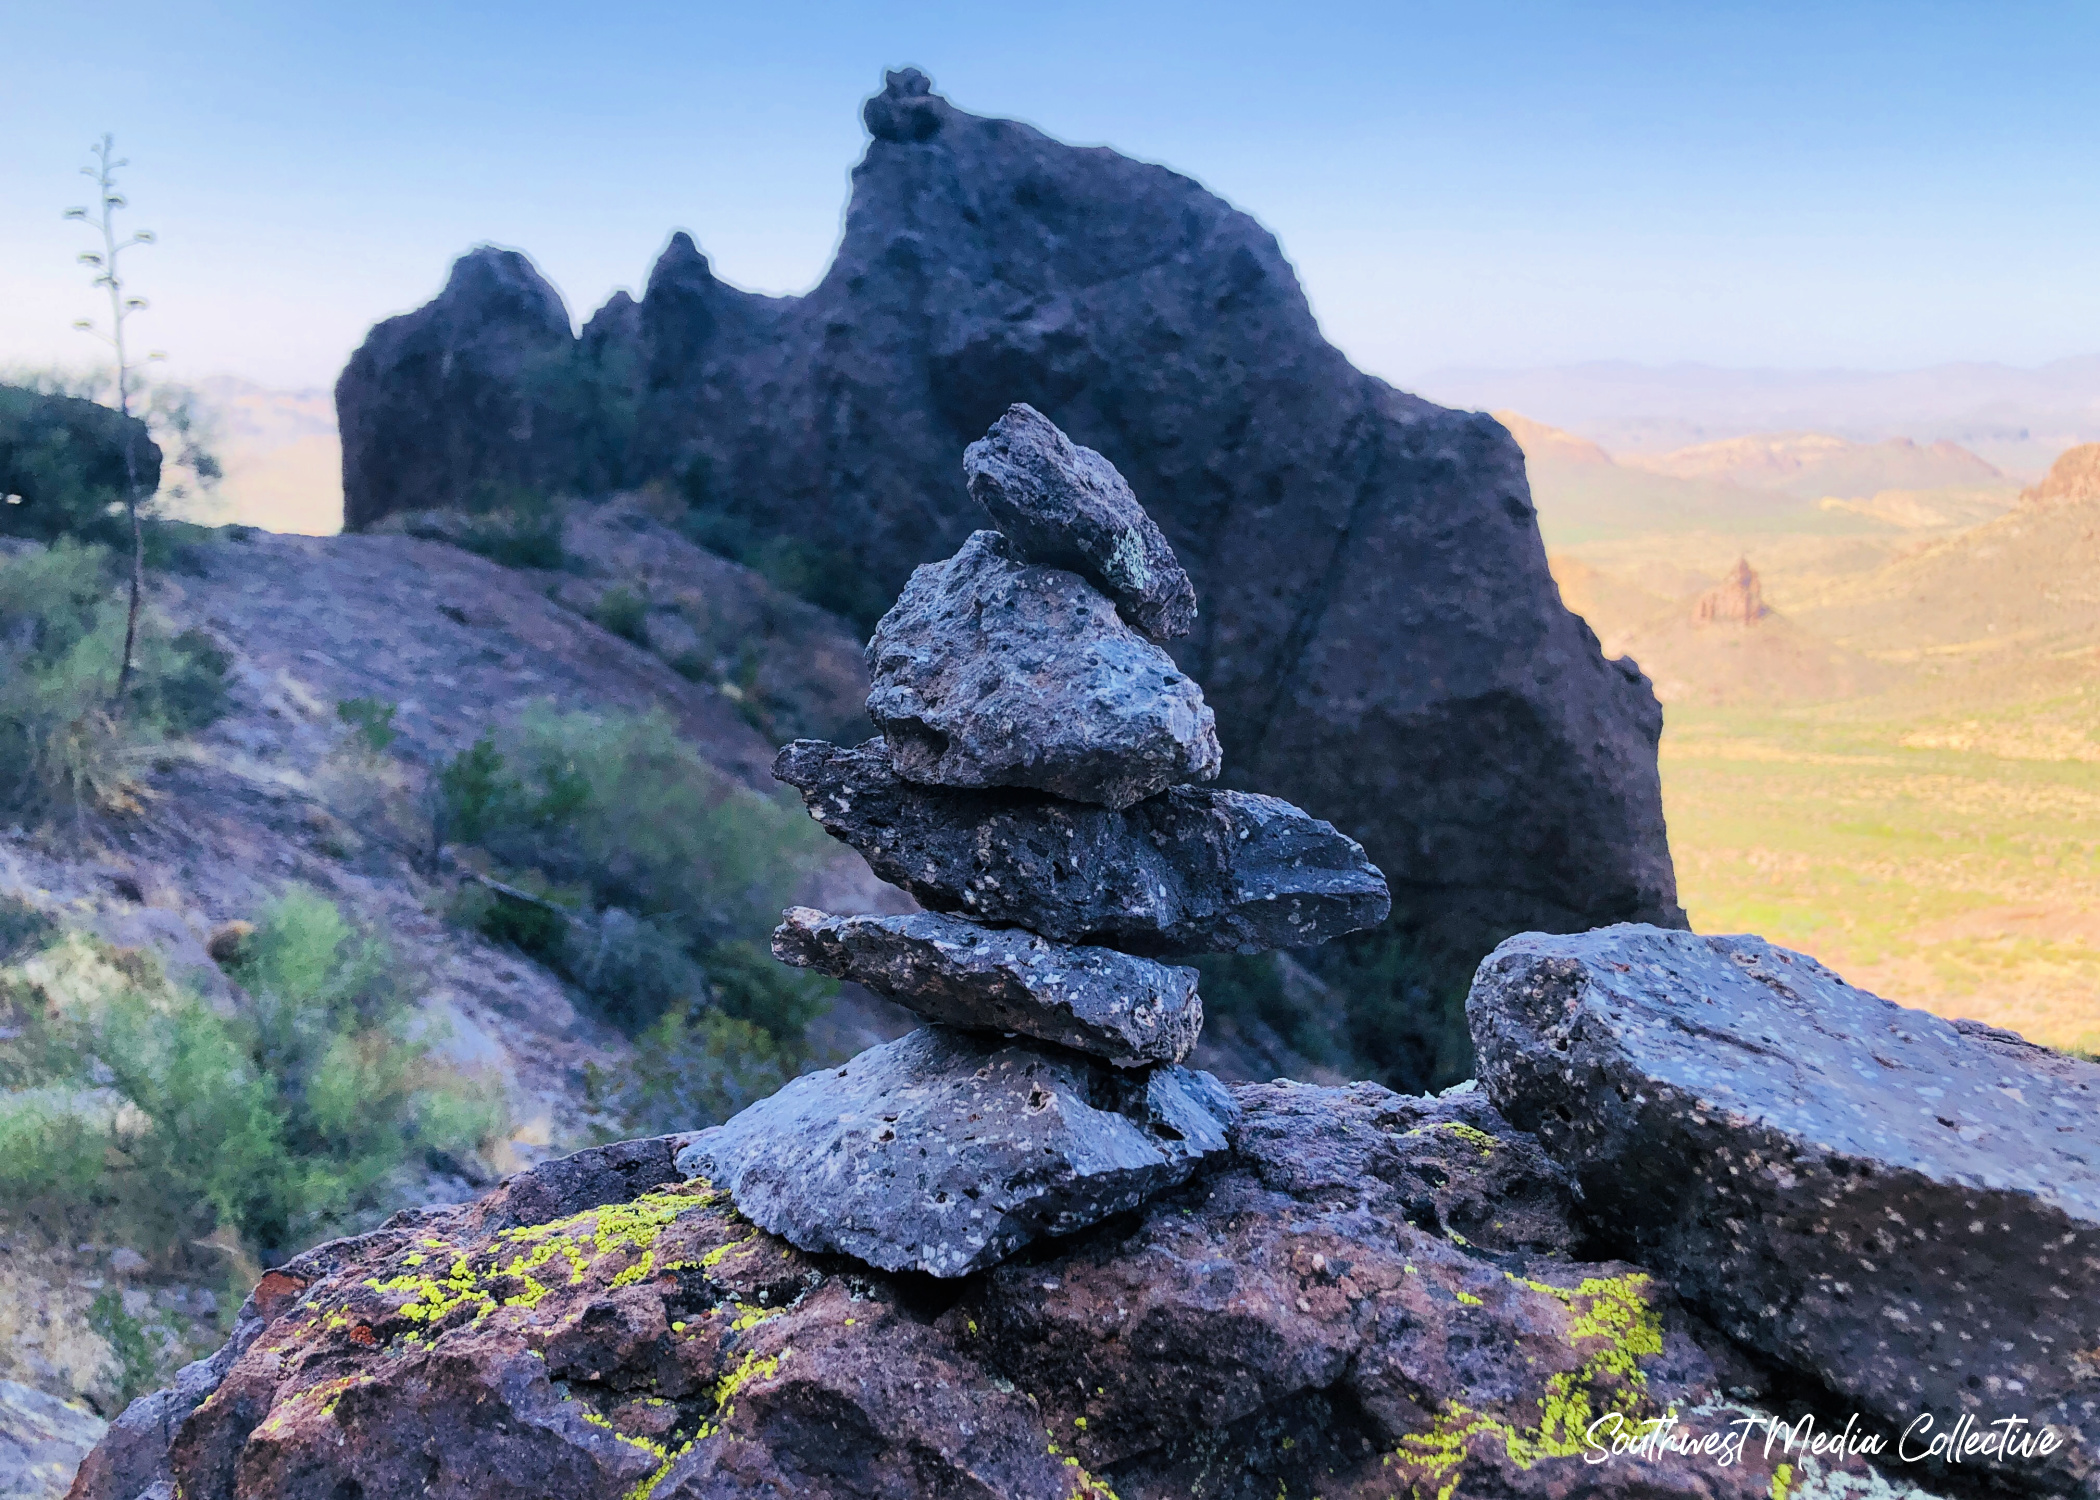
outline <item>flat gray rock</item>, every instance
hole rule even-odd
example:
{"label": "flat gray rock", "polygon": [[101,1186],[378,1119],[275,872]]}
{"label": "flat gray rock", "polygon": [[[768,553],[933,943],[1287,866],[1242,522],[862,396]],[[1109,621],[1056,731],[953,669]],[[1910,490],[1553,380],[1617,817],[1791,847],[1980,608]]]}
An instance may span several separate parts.
{"label": "flat gray rock", "polygon": [[1101,947],[1060,944],[1023,930],[988,928],[973,922],[930,912],[893,916],[834,916],[799,906],[786,911],[771,948],[782,961],[860,983],[934,1022],[1013,1033],[1079,1050],[1125,1068],[1183,1061],[1201,1033],[1202,1017],[1196,972]]}
{"label": "flat gray rock", "polygon": [[801,791],[806,805],[828,832],[857,849],[881,878],[905,887],[924,906],[997,925],[1022,926],[1060,942],[1095,944],[1155,957],[1309,946],[1384,921],[1391,905],[1384,878],[1355,841],[1289,803],[1248,792],[1179,786],[1120,812],[1030,792],[933,790],[899,777],[879,739],[848,749],[817,740],[798,740],[781,750],[773,773]]}
{"label": "flat gray rock", "polygon": [[1197,612],[1195,590],[1168,543],[1116,468],[1095,450],[1072,443],[1065,433],[1030,405],[1017,402],[964,455],[964,467],[970,492],[1026,561],[1080,573],[1113,600],[1126,619],[1155,641],[1187,636]]}
{"label": "flat gray rock", "polygon": [[1467,1005],[1484,1087],[1499,1110],[1577,1174],[1592,1223],[1674,1282],[1730,1336],[1815,1378],[1899,1431],[1924,1412],[1942,1435],[1966,1415],[1980,1428],[2007,1416],[2053,1426],[2064,1440],[2053,1455],[2020,1457],[1999,1466],[1972,1454],[1964,1467],[2075,1494],[2100,1494],[2100,1066],[2036,1047],[2005,1031],[1904,1008],[1850,985],[1815,961],[1749,936],[1711,937],[1624,924],[1576,936],[1521,935],[1502,944],[1481,966]]}
{"label": "flat gray rock", "polygon": [[1236,1105],[1209,1074],[1171,1066],[1132,1076],[1080,1055],[944,1027],[929,1027],[860,1054],[842,1067],[809,1074],[698,1138],[677,1156],[677,1167],[726,1189],[743,1215],[807,1251],[845,1253],[884,1270],[958,1277],[994,1265],[1035,1239],[1072,1233],[1189,1178],[1203,1158],[1225,1150]]}
{"label": "flat gray rock", "polygon": [[107,1431],[107,1423],[92,1413],[70,1405],[35,1388],[14,1381],[0,1380],[0,1500],[58,1500],[66,1494],[81,1461]]}
{"label": "flat gray rock", "polygon": [[1178,782],[1215,778],[1222,760],[1214,718],[1196,683],[1161,649],[1125,625],[1109,600],[1074,572],[1020,562],[1007,538],[990,530],[974,533],[952,558],[916,569],[899,599],[878,624],[866,650],[873,685],[866,704],[899,773],[912,781],[954,787],[1025,787],[1120,809]]}

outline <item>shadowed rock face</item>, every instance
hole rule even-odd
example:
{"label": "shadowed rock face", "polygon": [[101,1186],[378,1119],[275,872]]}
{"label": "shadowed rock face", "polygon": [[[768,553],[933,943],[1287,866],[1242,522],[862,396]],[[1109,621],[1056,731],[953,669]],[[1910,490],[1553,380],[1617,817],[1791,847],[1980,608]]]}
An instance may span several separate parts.
{"label": "shadowed rock face", "polygon": [[[1175,172],[955,109],[906,70],[866,107],[873,139],[858,169],[839,254],[822,283],[804,298],[760,298],[722,284],[684,234],[665,251],[638,306],[622,302],[592,321],[578,354],[601,393],[616,389],[622,473],[675,480],[733,537],[788,550],[806,565],[819,601],[870,626],[916,565],[952,554],[982,517],[955,457],[1013,402],[1026,402],[1118,468],[1192,579],[1203,609],[1174,653],[1216,712],[1229,782],[1281,796],[1357,834],[1392,882],[1398,922],[1471,962],[1512,930],[1572,930],[1625,918],[1680,925],[1654,761],[1661,714],[1637,670],[1605,662],[1587,627],[1561,607],[1549,576],[1517,446],[1490,417],[1442,410],[1357,371],[1323,338],[1276,240],[1254,220]],[[510,441],[471,404],[442,404],[399,319],[378,329],[345,378],[346,477],[353,525],[464,482],[457,458]],[[536,349],[553,320],[521,304],[515,337]],[[406,321],[438,338],[449,324],[424,311]],[[585,482],[559,467],[542,471],[550,486]]]}
{"label": "shadowed rock face", "polygon": [[1943,1433],[1964,1413],[1981,1425],[2012,1415],[2055,1426],[2067,1440],[2051,1458],[1969,1466],[2082,1495],[2100,1494],[2100,1359],[2100,1294],[2100,1067],[2036,1047],[2007,1032],[1904,1008],[1848,984],[1814,960],[1748,936],[1714,937],[1626,925],[1568,938],[1529,934],[1507,941],[1482,965],[1468,1004],[1485,1091],[1576,1175],[1597,1228],[1640,1261],[1666,1273],[1731,1336],[1824,1381],[1896,1430],[1927,1412]]}

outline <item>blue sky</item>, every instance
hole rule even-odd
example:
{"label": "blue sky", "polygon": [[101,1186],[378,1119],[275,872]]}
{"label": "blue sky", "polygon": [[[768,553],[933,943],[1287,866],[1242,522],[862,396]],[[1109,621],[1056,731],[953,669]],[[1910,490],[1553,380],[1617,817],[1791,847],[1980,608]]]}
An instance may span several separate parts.
{"label": "blue sky", "polygon": [[327,384],[371,321],[426,300],[458,251],[489,240],[529,251],[581,317],[618,286],[636,287],[671,228],[689,228],[729,280],[768,292],[805,289],[827,263],[862,137],[857,107],[886,67],[915,62],[959,105],[1169,164],[1198,178],[1277,231],[1331,337],[1366,367],[1400,380],[1447,365],[1518,366],[1605,358],[1745,365],[1895,368],[1963,358],[2029,364],[2100,349],[2100,95],[2092,82],[2100,9],[2089,4],[1420,4],[652,5],[280,5],[112,1],[88,13],[35,0],[0,0],[0,365],[86,357],[71,320],[94,310],[61,209],[82,199],[84,147],[105,128],[117,133],[140,223],[163,241],[134,259],[137,284],[156,304],[138,331],[184,375],[232,373],[275,384]]}

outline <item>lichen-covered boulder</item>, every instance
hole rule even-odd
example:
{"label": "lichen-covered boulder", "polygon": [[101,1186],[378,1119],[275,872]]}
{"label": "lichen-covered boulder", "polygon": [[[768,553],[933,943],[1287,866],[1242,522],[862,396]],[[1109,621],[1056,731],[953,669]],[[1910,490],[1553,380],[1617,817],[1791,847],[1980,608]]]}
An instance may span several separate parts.
{"label": "lichen-covered boulder", "polygon": [[1742,1409],[1713,1402],[1758,1377],[1681,1312],[1664,1281],[1633,1266],[1579,1258],[1564,1172],[1478,1100],[1406,1100],[1366,1084],[1337,1089],[1241,1087],[1233,1151],[1210,1172],[1118,1219],[963,1282],[934,1283],[800,1250],[737,1215],[717,1187],[683,1178],[671,1163],[689,1136],[630,1143],[533,1169],[476,1205],[404,1214],[377,1232],[314,1250],[265,1277],[225,1351],[128,1416],[82,1472],[73,1500],[342,1500],[1107,1500],[1452,1497],[1732,1500],[1876,1493],[1864,1467],[1749,1446],[1734,1465],[1682,1453],[1600,1453],[1588,1436],[1676,1415],[1678,1431],[1709,1431]]}
{"label": "lichen-covered boulder", "polygon": [[1015,404],[964,452],[969,492],[1026,561],[1078,572],[1109,596],[1127,619],[1155,641],[1186,636],[1197,614],[1195,589],[1167,542],[1113,464],[1094,450],[1075,444],[1047,418],[1026,403]]}
{"label": "lichen-covered boulder", "polygon": [[840,1067],[809,1073],[697,1138],[678,1158],[682,1169],[721,1183],[747,1217],[805,1249],[845,1253],[876,1267],[956,1277],[987,1268],[1039,1238],[1073,1233],[1187,1179],[1203,1159],[1224,1150],[1234,1107],[1223,1086],[1207,1074],[1171,1066],[1128,1075],[1077,1053],[936,1025],[864,1052]]}
{"label": "lichen-covered boulder", "polygon": [[1576,1173],[1594,1225],[1625,1253],[1664,1272],[1732,1337],[1811,1376],[1896,1428],[1928,1416],[1942,1435],[1965,1415],[1980,1426],[2010,1416],[2059,1431],[2054,1453],[1965,1460],[2003,1479],[2100,1495],[2100,1254],[2100,1066],[2030,1045],[2010,1033],[1902,1007],[1851,985],[1814,960],[1748,936],[1706,936],[1627,925],[1576,936],[1527,935],[1506,941],[1482,965],[1467,1005],[1485,1086],[1494,1103]]}
{"label": "lichen-covered boulder", "polygon": [[895,606],[880,620],[866,649],[872,684],[866,705],[899,774],[915,782],[954,787],[1024,787],[1120,809],[1180,782],[1213,779],[1222,764],[1215,719],[1196,683],[1161,649],[1124,624],[1111,602],[1075,572],[1021,562],[999,532],[979,530],[951,558],[916,569]]}
{"label": "lichen-covered boulder", "polygon": [[1183,785],[1120,811],[1015,789],[970,791],[926,788],[898,776],[880,739],[850,749],[815,740],[797,740],[781,751],[774,775],[801,791],[806,806],[827,831],[859,851],[879,876],[905,888],[924,906],[997,925],[1023,926],[1060,942],[1100,945],[1154,957],[1306,946],[1379,923],[1392,905],[1384,878],[1353,839],[1286,802],[1255,794]]}
{"label": "lichen-covered boulder", "polygon": [[790,908],[772,940],[772,952],[785,962],[860,983],[934,1022],[1014,1033],[1081,1051],[1126,1068],[1183,1061],[1201,1033],[1202,1015],[1195,971],[1103,948],[1056,943],[1019,929],[997,929],[939,914],[833,916],[808,908]]}

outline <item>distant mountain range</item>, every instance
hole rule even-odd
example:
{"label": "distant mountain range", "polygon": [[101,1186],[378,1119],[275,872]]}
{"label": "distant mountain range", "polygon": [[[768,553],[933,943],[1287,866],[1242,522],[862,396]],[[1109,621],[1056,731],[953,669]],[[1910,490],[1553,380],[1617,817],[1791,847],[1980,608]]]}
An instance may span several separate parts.
{"label": "distant mountain range", "polygon": [[1555,427],[1581,432],[1618,456],[1661,453],[1753,433],[1816,432],[1867,444],[1905,436],[1925,446],[1943,440],[1957,443],[1997,468],[2024,479],[2036,478],[2067,447],[2100,439],[2100,354],[2025,369],[1994,363],[1954,363],[1910,371],[1730,369],[1691,363],[1657,366],[1614,361],[1519,369],[1447,367],[1402,384],[1431,400],[1477,410],[1514,409]]}

